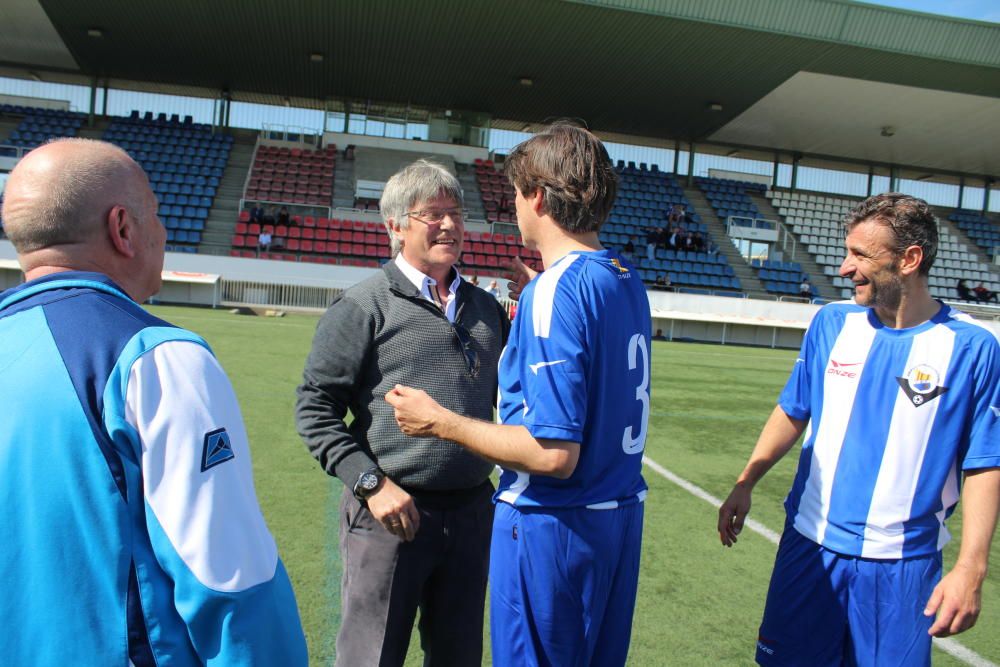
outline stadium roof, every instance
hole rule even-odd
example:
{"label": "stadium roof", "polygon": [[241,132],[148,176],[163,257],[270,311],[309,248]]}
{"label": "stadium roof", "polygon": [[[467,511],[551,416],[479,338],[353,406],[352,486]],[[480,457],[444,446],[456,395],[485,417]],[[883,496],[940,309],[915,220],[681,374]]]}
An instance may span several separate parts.
{"label": "stadium roof", "polygon": [[88,84],[95,79],[115,87],[214,96],[227,89],[235,100],[322,107],[327,99],[346,99],[485,112],[514,129],[555,117],[581,117],[599,132],[827,156],[979,175],[1000,174],[1000,25],[928,15],[839,0],[425,0],[416,3],[393,0],[176,0],[169,2],[130,0],[6,0],[0,10],[0,74]]}

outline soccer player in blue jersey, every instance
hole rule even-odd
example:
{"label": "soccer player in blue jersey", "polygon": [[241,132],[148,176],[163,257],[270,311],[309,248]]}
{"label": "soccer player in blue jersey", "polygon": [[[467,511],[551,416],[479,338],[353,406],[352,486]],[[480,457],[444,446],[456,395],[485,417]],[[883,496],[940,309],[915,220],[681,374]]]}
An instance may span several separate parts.
{"label": "soccer player in blue jersey", "polygon": [[234,390],[203,339],[154,317],[138,305],[160,289],[166,233],[157,216],[157,202],[143,171],[123,150],[103,142],[68,138],[34,149],[17,164],[6,185],[3,220],[28,282],[0,294],[0,534],[4,542],[0,554],[0,665],[152,666],[157,665],[307,665],[306,646],[291,585],[256,500],[247,437]]}
{"label": "soccer player in blue jersey", "polygon": [[545,268],[524,287],[508,344],[500,361],[499,425],[478,421],[446,411],[421,391],[399,386],[387,395],[402,430],[409,435],[432,435],[451,440],[502,467],[491,548],[491,626],[493,662],[498,665],[624,665],[627,655],[637,586],[645,485],[640,472],[649,412],[651,312],[639,274],[598,242],[598,231],[607,218],[617,191],[617,177],[603,144],[587,130],[567,125],[555,125],[513,149],[504,168],[515,187],[518,223],[525,247],[540,251]]}
{"label": "soccer player in blue jersey", "polygon": [[[927,276],[937,254],[937,223],[925,201],[892,192],[866,199],[849,214],[846,223],[846,256],[839,273],[855,283],[855,301],[828,304],[815,315],[787,384],[731,494],[719,509],[718,529],[723,545],[735,544],[750,508],[753,485],[806,433],[796,476],[786,502],[787,521],[778,551],[757,644],[756,659],[762,665],[930,665],[931,636],[945,637],[973,627],[980,611],[980,597],[1000,501],[1000,345],[994,332],[930,296]],[[961,497],[963,502],[962,540],[955,567],[942,578],[942,548],[950,538],[945,523]]]}

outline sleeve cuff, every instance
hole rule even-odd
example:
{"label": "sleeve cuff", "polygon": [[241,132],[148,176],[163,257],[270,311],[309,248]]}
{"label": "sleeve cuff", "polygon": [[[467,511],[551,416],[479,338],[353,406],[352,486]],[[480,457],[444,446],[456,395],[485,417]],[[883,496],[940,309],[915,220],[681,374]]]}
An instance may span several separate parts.
{"label": "sleeve cuff", "polygon": [[353,489],[360,475],[376,465],[374,461],[370,458],[364,452],[358,451],[345,456],[336,466],[335,474],[348,488]]}

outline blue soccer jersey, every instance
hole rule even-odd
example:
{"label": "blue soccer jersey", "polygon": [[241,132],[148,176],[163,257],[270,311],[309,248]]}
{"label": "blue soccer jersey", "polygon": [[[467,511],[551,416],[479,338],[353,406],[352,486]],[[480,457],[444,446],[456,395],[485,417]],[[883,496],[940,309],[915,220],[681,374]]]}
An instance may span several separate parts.
{"label": "blue soccer jersey", "polygon": [[785,504],[791,524],[804,536],[837,553],[868,558],[889,559],[931,554],[941,549],[950,537],[944,524],[960,497],[961,471],[1000,466],[1000,345],[994,333],[946,305],[929,321],[907,330],[884,327],[871,309],[848,303],[829,304],[818,312],[803,341],[802,350],[778,404],[792,418],[809,420],[796,477]]}
{"label": "blue soccer jersey", "polygon": [[500,396],[498,416],[502,423],[524,425],[535,438],[567,440],[581,444],[580,459],[572,476],[565,480],[507,470],[502,473],[496,499],[521,507],[573,507],[610,508],[643,500],[646,488],[640,472],[649,414],[650,354],[650,308],[641,278],[609,250],[570,253],[552,265],[525,288],[507,346],[500,360]]}

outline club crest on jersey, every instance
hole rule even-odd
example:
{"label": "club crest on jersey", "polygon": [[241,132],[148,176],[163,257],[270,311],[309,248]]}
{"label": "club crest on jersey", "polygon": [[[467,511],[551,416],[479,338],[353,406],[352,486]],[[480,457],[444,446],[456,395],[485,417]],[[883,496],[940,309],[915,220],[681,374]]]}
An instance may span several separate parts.
{"label": "club crest on jersey", "polygon": [[235,458],[229,436],[225,428],[221,428],[205,434],[203,448],[201,471],[203,472],[215,466]]}
{"label": "club crest on jersey", "polygon": [[611,263],[618,269],[620,273],[627,274],[629,273],[629,269],[623,266],[617,258],[611,258]]}
{"label": "club crest on jersey", "polygon": [[940,384],[940,375],[937,370],[926,364],[919,364],[908,370],[905,376],[896,378],[904,392],[916,407],[923,405],[949,390]]}

